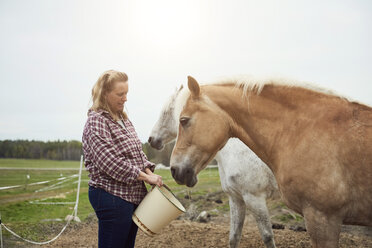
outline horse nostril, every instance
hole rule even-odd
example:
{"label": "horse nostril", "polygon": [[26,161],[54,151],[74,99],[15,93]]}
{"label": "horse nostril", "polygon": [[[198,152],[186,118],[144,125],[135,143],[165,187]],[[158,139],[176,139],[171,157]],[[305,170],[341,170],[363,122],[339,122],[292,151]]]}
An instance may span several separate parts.
{"label": "horse nostril", "polygon": [[193,169],[189,168],[187,168],[185,172],[186,175],[192,175],[193,173]]}
{"label": "horse nostril", "polygon": [[153,138],[150,136],[148,139],[148,143],[152,143],[151,142]]}
{"label": "horse nostril", "polygon": [[171,168],[171,173],[174,178],[176,173],[176,168],[172,167]]}

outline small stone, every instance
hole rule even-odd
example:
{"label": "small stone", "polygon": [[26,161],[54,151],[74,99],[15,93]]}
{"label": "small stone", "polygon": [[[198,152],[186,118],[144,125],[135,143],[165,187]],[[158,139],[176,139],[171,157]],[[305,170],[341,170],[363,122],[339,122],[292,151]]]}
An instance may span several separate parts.
{"label": "small stone", "polygon": [[282,224],[277,223],[273,223],[272,226],[273,229],[285,229],[285,226]]}
{"label": "small stone", "polygon": [[306,232],[306,228],[302,226],[296,225],[292,226],[290,226],[289,229],[297,232]]}
{"label": "small stone", "polygon": [[74,219],[74,216],[72,215],[68,215],[65,217],[65,221],[70,221]]}
{"label": "small stone", "polygon": [[197,208],[195,204],[190,204],[190,205],[186,211],[185,215],[184,213],[184,218],[189,220],[193,220],[198,216],[197,212],[198,214]]}
{"label": "small stone", "polygon": [[206,223],[210,220],[210,216],[208,212],[204,211],[203,211],[198,215],[199,216],[195,219],[200,222]]}

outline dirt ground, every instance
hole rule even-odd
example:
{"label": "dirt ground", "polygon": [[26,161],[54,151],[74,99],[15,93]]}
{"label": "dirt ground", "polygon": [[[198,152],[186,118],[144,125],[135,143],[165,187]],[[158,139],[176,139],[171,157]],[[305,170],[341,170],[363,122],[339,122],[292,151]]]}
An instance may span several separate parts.
{"label": "dirt ground", "polygon": [[[179,248],[213,247],[213,248],[224,247],[228,247],[229,221],[229,217],[213,217],[209,223],[202,223],[186,220],[174,220],[158,235],[154,237],[150,237],[139,230],[136,242],[136,247]],[[67,229],[57,240],[48,245],[42,246],[48,248],[54,247],[69,248],[73,247],[80,248],[97,247],[97,223],[95,219],[81,224],[74,224]],[[357,247],[364,248],[372,247],[372,230],[364,228],[354,227],[345,229],[341,234],[340,243],[340,247],[345,248]],[[291,231],[286,225],[285,229],[278,230],[274,229],[275,241],[278,248],[302,247],[311,247],[309,237],[305,231]],[[257,228],[253,219],[248,216],[243,231],[240,247],[249,247],[256,248],[265,247],[261,239]],[[18,241],[14,247],[41,247],[39,246],[34,246]]]}
{"label": "dirt ground", "polygon": [[[212,247],[210,248],[229,247],[229,214],[227,196],[221,192],[214,193],[190,199],[180,199],[182,203],[188,210],[186,214],[181,215],[179,219],[173,221],[163,229],[161,233],[154,237],[149,237],[139,229],[136,242],[136,247],[161,248],[187,248]],[[284,229],[273,229],[275,241],[278,248],[288,248],[293,247],[298,248],[311,247],[309,236],[304,228],[304,223],[301,217],[297,216],[289,210],[278,200],[273,200],[268,202],[272,223]],[[97,220],[93,212],[83,223],[71,223],[64,233],[56,240],[50,244],[41,246],[45,248],[57,247],[70,248],[97,247]],[[372,247],[372,227],[344,226],[341,235],[339,245],[343,248],[354,248],[352,247],[365,248]],[[247,210],[240,247],[256,248],[265,247],[263,242],[260,237],[256,223],[252,215]],[[34,248],[39,246],[34,246],[19,240],[12,238],[4,247]],[[210,213],[210,217],[206,223],[196,222],[196,216],[201,210],[205,210]],[[56,228],[52,225],[45,230],[52,238],[61,230],[61,223]],[[293,231],[294,227],[302,231]]]}
{"label": "dirt ground", "polygon": [[[164,229],[162,233],[155,237],[148,237],[141,231],[139,231],[136,242],[136,247],[186,248],[205,247],[228,247],[228,243],[229,223],[218,221],[219,223],[212,222],[208,223],[201,223],[182,220],[176,220]],[[97,247],[97,225],[92,223],[91,225],[86,225],[82,228],[78,230],[71,230],[49,247]],[[306,232],[297,232],[286,229],[282,230],[274,230],[275,240],[277,247],[289,248],[290,247],[311,247],[310,241]],[[340,247],[346,248],[353,247],[359,247],[363,248],[372,247],[372,238],[365,235],[359,235],[346,232],[342,232],[340,242]],[[253,247],[251,248],[265,247],[259,235],[257,228],[254,224],[247,223],[244,228],[240,247]]]}

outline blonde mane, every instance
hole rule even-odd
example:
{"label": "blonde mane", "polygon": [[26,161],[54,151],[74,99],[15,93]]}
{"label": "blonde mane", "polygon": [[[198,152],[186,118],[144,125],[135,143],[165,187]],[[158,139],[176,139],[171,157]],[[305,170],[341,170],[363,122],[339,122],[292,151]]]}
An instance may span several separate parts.
{"label": "blonde mane", "polygon": [[242,88],[245,95],[249,94],[254,91],[256,94],[260,94],[263,88],[267,85],[277,85],[289,87],[301,87],[309,90],[318,92],[346,99],[350,101],[349,98],[336,93],[335,91],[322,87],[314,83],[306,82],[284,77],[272,76],[264,76],[242,75],[238,75],[240,76],[227,77],[219,80],[209,84],[234,84],[235,87]]}
{"label": "blonde mane", "polygon": [[[332,90],[322,87],[314,83],[292,79],[284,77],[272,76],[259,76],[261,77],[250,75],[240,75],[238,76],[226,77],[210,82],[201,84],[199,86],[208,85],[231,84],[238,88],[242,88],[244,93],[243,97],[249,97],[249,94],[253,93],[260,94],[263,88],[267,85],[277,85],[289,87],[301,87],[313,91],[326,94],[328,95],[335,96],[348,101],[358,103],[358,102],[346,96],[341,95]],[[184,106],[190,94],[188,87],[184,87],[180,91],[175,101],[174,117],[177,121]]]}
{"label": "blonde mane", "polygon": [[174,121],[175,119],[177,123],[179,119],[179,117],[186,102],[190,95],[190,91],[189,91],[188,87],[183,87],[179,92],[174,102],[174,113],[173,111],[174,117]]}

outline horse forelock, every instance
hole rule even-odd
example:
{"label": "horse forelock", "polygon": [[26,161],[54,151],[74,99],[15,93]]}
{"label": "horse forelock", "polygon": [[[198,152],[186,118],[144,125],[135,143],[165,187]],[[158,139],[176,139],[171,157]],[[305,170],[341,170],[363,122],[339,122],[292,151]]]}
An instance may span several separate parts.
{"label": "horse forelock", "polygon": [[152,130],[151,135],[154,136],[164,135],[164,131],[166,133],[174,133],[176,128],[173,126],[175,126],[174,121],[174,107],[177,96],[179,92],[179,89],[176,89],[176,90],[173,94],[168,97],[165,103],[164,103],[160,112],[159,117],[157,121]]}
{"label": "horse forelock", "polygon": [[175,120],[178,121],[178,120],[183,109],[190,95],[190,92],[188,88],[184,87],[181,89],[180,89],[174,101],[174,108],[173,115]]}
{"label": "horse forelock", "polygon": [[167,99],[167,100],[163,106],[162,111],[161,109],[161,114],[162,116],[166,116],[168,113],[172,112],[173,107],[174,109],[174,104],[176,96],[176,94],[175,94],[171,96]]}
{"label": "horse forelock", "polygon": [[176,91],[171,95],[169,97],[166,101],[162,107],[162,109],[160,113],[160,121],[165,121],[165,120],[169,115],[173,115],[174,110],[175,106],[175,102],[177,97],[179,93],[182,88],[182,84],[181,87],[181,89],[177,89],[176,87]]}
{"label": "horse forelock", "polygon": [[[188,88],[183,88],[176,97],[174,103],[174,116],[176,120],[178,120],[182,111],[188,100],[191,94]],[[214,105],[218,106],[207,96],[202,94],[200,97],[200,100],[202,100],[209,105]]]}

